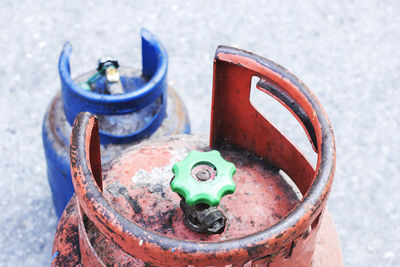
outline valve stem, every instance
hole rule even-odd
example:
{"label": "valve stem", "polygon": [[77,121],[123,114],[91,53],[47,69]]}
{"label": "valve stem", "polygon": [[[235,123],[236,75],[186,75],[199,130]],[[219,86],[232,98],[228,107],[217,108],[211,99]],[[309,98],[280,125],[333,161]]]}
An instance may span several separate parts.
{"label": "valve stem", "polygon": [[225,229],[227,219],[223,213],[217,208],[220,203],[221,198],[228,194],[232,194],[236,188],[233,178],[236,169],[233,163],[224,160],[219,152],[215,150],[207,152],[202,152],[193,150],[189,152],[188,156],[181,161],[177,162],[173,165],[172,171],[175,175],[170,182],[171,190],[175,192],[181,197],[180,206],[184,214],[184,222],[187,227],[194,232],[210,234],[221,234]]}
{"label": "valve stem", "polygon": [[223,232],[225,228],[226,224],[226,217],[217,207],[204,204],[199,204],[192,206],[187,205],[183,198],[180,202],[180,206],[185,216],[184,221],[185,225],[194,232],[210,234],[219,234]]}
{"label": "valve stem", "polygon": [[112,94],[112,95],[124,93],[122,84],[120,80],[120,77],[118,69],[119,68],[119,64],[117,59],[113,57],[104,57],[99,60],[99,61],[97,70],[105,75],[106,79],[106,85],[108,93]]}

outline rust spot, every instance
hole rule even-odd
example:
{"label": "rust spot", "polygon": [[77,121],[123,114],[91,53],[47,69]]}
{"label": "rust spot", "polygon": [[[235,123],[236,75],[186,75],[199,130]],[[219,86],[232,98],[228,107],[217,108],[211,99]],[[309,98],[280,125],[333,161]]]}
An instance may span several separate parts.
{"label": "rust spot", "polygon": [[[172,175],[169,170],[180,155],[186,156],[189,149],[208,150],[206,143],[193,137],[178,136],[141,144],[128,150],[108,165],[102,172],[99,159],[96,119],[88,113],[79,114],[74,124],[71,146],[71,168],[74,173],[73,181],[77,198],[76,209],[89,219],[85,226],[78,229],[79,234],[90,233],[101,233],[88,240],[80,238],[82,256],[99,260],[95,254],[112,264],[111,255],[115,255],[114,265],[124,258],[125,262],[139,259],[151,265],[209,265],[220,266],[232,264],[239,265],[249,264],[255,259],[261,259],[270,266],[310,266],[321,220],[315,220],[323,212],[332,183],[335,163],[335,153],[333,136],[329,122],[321,106],[309,90],[293,75],[275,63],[244,51],[221,46],[216,52],[210,141],[211,147],[218,149],[230,161],[237,163],[237,172],[234,178],[238,189],[235,194],[225,198],[221,204],[228,218],[228,226],[224,233],[210,236],[198,234],[188,231],[182,222],[182,212],[178,207],[179,197],[171,192],[168,186]],[[308,131],[318,154],[316,171],[294,146],[251,106],[249,100],[250,84],[252,75],[258,76],[264,81],[257,86],[266,94],[265,81],[275,85],[274,90],[278,90],[293,101],[288,108],[298,115]],[[299,201],[293,191],[285,185],[279,174],[282,169],[295,183],[305,197]],[[116,181],[121,185],[115,192],[108,186]],[[102,250],[95,253],[89,254],[91,244]],[[303,114],[297,114],[295,108],[299,108]],[[288,104],[280,98],[282,104]],[[303,234],[309,231],[305,239]],[[102,186],[107,189],[102,193]]]}

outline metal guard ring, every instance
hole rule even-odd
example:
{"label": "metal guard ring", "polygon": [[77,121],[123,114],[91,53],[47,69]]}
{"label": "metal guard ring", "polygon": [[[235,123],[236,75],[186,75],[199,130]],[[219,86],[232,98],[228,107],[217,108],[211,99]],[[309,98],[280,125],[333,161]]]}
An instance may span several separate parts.
{"label": "metal guard ring", "polygon": [[168,56],[165,48],[161,42],[151,33],[143,27],[141,31],[142,49],[142,74],[149,79],[145,85],[137,90],[129,93],[118,95],[105,95],[99,94],[89,91],[82,90],[78,84],[71,78],[70,63],[70,56],[73,49],[69,42],[65,43],[59,59],[59,72],[61,83],[63,105],[67,121],[72,125],[77,115],[84,110],[95,114],[114,115],[120,115],[134,112],[139,110],[150,104],[160,97],[162,97],[160,108],[157,114],[141,129],[126,135],[115,135],[102,131],[100,133],[101,144],[116,143],[126,143],[135,141],[143,138],[155,132],[162,122],[165,117],[166,111],[166,107]]}

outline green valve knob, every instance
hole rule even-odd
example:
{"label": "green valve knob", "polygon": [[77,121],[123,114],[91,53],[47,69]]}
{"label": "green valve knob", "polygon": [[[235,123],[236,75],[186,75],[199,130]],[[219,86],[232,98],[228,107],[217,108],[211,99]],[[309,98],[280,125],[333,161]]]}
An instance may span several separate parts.
{"label": "green valve knob", "polygon": [[215,206],[219,205],[221,198],[228,194],[232,194],[235,190],[236,186],[233,179],[236,169],[234,164],[223,159],[218,151],[215,150],[208,152],[191,151],[186,158],[181,161],[174,164],[172,170],[175,176],[171,182],[171,190],[181,195],[185,200],[186,204],[193,206],[200,204],[206,204],[211,206]]}

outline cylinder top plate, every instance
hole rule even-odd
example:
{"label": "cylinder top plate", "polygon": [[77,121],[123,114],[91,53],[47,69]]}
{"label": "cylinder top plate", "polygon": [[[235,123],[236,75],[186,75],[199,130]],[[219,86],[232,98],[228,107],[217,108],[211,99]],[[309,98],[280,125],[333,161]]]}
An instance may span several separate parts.
{"label": "cylinder top plate", "polygon": [[[106,165],[103,169],[103,191],[105,198],[125,216],[146,229],[175,238],[196,241],[219,241],[246,236],[264,229],[275,223],[289,212],[299,200],[293,189],[277,171],[255,156],[231,148],[227,148],[220,151],[223,158],[234,163],[238,169],[234,177],[237,188],[234,194],[227,196],[221,201],[220,206],[228,220],[226,229],[222,234],[214,235],[200,234],[190,231],[183,223],[183,214],[179,206],[180,198],[176,193],[172,192],[169,185],[173,175],[171,171],[173,163],[184,159],[190,150],[209,151],[206,136],[193,135],[195,136],[180,135],[179,137],[172,137],[164,138],[158,141],[147,142],[133,147]],[[89,237],[94,237],[100,234],[96,228],[90,226],[87,230]],[[94,238],[90,238],[92,242],[96,242]]]}

